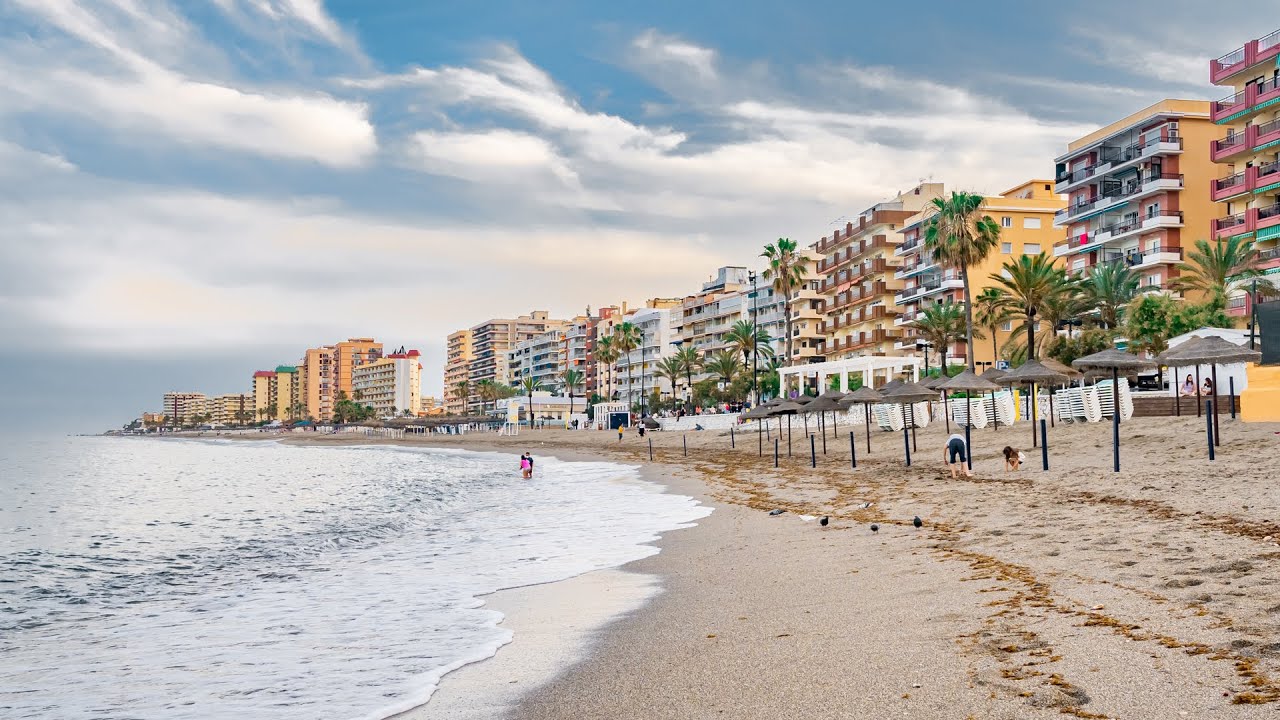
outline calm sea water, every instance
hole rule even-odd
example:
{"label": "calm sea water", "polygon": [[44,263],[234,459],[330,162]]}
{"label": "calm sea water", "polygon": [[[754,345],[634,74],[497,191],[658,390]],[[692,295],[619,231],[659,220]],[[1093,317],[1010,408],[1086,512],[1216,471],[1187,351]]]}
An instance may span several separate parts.
{"label": "calm sea water", "polygon": [[534,482],[520,480],[514,457],[453,451],[381,447],[311,448],[264,443],[143,439],[71,438],[17,443],[0,440],[0,716],[8,719],[271,718],[308,720],[378,718],[424,703],[444,672],[488,656],[510,639],[498,613],[482,608],[478,596],[504,588],[555,581],[656,553],[647,543],[710,512],[689,498],[664,493],[625,465],[540,460]]}

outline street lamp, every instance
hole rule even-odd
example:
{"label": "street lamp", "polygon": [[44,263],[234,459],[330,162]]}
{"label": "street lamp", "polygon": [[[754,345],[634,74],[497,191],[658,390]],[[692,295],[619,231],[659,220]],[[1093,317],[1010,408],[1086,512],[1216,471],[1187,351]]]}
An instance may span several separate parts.
{"label": "street lamp", "polygon": [[753,345],[758,334],[757,318],[758,304],[757,285],[756,287],[757,274],[752,270],[748,270],[748,278],[752,287],[750,298],[751,302],[750,309],[752,320],[753,339],[752,358],[752,393],[755,399],[753,407],[759,405],[758,373],[758,348]]}
{"label": "street lamp", "polygon": [[641,345],[640,349],[641,355],[641,373],[642,395],[640,401],[642,419],[646,416],[647,406],[647,398],[645,376],[645,360],[646,334],[643,324],[641,326]]}
{"label": "street lamp", "polygon": [[[918,352],[923,352],[926,367],[925,376],[929,377],[930,369],[928,351],[933,348],[933,344],[923,341],[916,341],[916,348]],[[945,368],[943,368],[943,372],[945,375]]]}

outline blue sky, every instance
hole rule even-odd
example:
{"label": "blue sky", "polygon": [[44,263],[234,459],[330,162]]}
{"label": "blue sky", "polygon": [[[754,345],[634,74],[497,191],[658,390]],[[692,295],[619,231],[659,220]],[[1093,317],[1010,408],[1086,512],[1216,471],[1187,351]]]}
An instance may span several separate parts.
{"label": "blue sky", "polygon": [[487,318],[546,308],[566,317],[591,306],[686,294],[720,264],[749,264],[762,244],[783,235],[809,242],[830,231],[832,221],[925,178],[991,193],[1048,173],[1067,141],[1163,97],[1214,98],[1227,92],[1207,85],[1207,60],[1268,32],[1269,2],[1081,2],[1048,6],[1022,2],[878,4],[801,2],[490,3],[329,0],[16,0],[0,5],[0,315],[0,388],[14,407],[4,421],[78,430],[101,429],[157,407],[165,389],[240,392],[254,369],[295,361],[306,346],[367,334],[424,351],[429,391],[438,392],[445,334]]}

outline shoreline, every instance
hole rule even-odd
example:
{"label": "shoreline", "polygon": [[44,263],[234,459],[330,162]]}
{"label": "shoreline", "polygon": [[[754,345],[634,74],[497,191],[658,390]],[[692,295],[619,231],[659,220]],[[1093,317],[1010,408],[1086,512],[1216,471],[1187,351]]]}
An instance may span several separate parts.
{"label": "shoreline", "polygon": [[[803,430],[795,426],[796,452],[776,469],[744,432],[735,451],[722,433],[652,434],[657,463],[704,490],[694,495],[717,509],[687,532],[663,535],[660,554],[626,565],[624,571],[658,576],[664,590],[636,610],[613,620],[597,633],[585,656],[524,697],[504,716],[523,719],[639,717],[842,718],[874,715],[961,718],[1083,718],[1255,717],[1251,704],[1280,704],[1280,561],[1279,424],[1246,424],[1224,417],[1216,462],[1206,459],[1202,418],[1137,418],[1121,426],[1122,473],[1111,473],[1109,424],[1060,425],[1049,431],[1051,470],[1042,472],[1025,425],[974,432],[974,479],[951,480],[937,457],[947,432],[937,425],[920,430],[914,466],[903,467],[901,434],[874,433],[870,453],[858,429],[858,470],[851,470],[843,442],[811,470]],[[647,466],[647,443],[589,432],[537,431],[510,438],[467,436],[395,443],[593,457]],[[1019,473],[1004,473],[998,450],[1007,443],[1024,450],[1032,461]],[[832,516],[827,531],[796,517],[801,514]],[[909,523],[918,514],[925,522],[919,531]]]}

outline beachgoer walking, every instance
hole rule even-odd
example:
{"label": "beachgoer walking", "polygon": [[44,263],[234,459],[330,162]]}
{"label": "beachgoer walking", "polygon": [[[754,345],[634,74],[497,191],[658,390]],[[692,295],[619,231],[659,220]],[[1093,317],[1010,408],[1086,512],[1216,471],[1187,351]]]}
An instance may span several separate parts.
{"label": "beachgoer walking", "polygon": [[619,424],[617,428],[618,432],[618,439],[620,443],[623,439],[624,433],[624,425]]}
{"label": "beachgoer walking", "polygon": [[967,477],[973,477],[972,472],[966,467],[967,455],[967,445],[963,436],[958,434],[952,434],[948,439],[944,449],[944,460],[950,467],[952,480],[956,478],[959,471],[963,471]]}

